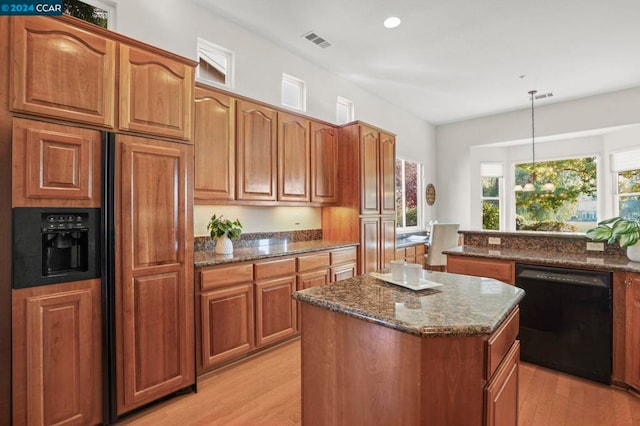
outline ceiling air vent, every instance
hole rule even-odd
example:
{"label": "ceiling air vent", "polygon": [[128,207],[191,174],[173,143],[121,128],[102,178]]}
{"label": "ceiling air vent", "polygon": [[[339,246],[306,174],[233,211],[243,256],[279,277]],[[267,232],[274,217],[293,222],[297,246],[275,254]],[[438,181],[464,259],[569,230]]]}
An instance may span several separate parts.
{"label": "ceiling air vent", "polygon": [[547,92],[549,93],[544,93],[535,95],[535,99],[537,100],[542,99],[553,97],[553,93],[551,92]]}
{"label": "ceiling air vent", "polygon": [[318,46],[322,48],[326,48],[332,45],[331,44],[331,43],[313,31],[311,31],[301,36]]}

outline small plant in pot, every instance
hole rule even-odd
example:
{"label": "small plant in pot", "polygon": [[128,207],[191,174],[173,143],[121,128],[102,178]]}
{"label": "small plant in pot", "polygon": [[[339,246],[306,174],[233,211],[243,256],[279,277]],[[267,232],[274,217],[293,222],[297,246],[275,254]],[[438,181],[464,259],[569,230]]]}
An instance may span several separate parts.
{"label": "small plant in pot", "polygon": [[587,231],[586,235],[594,241],[607,241],[610,245],[617,241],[622,248],[627,247],[627,256],[631,261],[640,262],[640,244],[637,243],[640,239],[640,223],[637,221],[624,219],[620,217],[614,217],[598,223],[598,226]]}
{"label": "small plant in pot", "polygon": [[215,250],[216,254],[223,254],[227,255],[233,253],[233,245],[232,240],[239,238],[242,232],[242,225],[238,219],[234,221],[224,219],[222,215],[218,217],[214,214],[211,218],[206,228],[210,231],[210,235],[213,240],[217,240]]}

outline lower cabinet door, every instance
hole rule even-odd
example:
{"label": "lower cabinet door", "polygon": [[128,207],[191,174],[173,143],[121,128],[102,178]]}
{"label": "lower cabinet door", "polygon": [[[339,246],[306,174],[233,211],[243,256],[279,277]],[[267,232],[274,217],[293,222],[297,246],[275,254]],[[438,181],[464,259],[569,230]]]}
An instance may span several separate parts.
{"label": "lower cabinet door", "polygon": [[520,347],[519,341],[515,341],[495,374],[488,384],[485,389],[485,425],[490,426],[510,426],[518,424],[518,398]]}
{"label": "lower cabinet door", "polygon": [[380,219],[377,217],[363,217],[361,220],[361,235],[360,248],[360,264],[359,273],[364,274],[371,272],[374,272],[380,269]]}
{"label": "lower cabinet door", "polygon": [[[299,274],[297,280],[297,289],[300,290],[328,284],[330,279],[329,269],[320,269],[322,270],[313,271]],[[299,331],[301,328],[301,303],[297,303],[297,330]]]}
{"label": "lower cabinet door", "polygon": [[296,289],[296,276],[287,276],[279,278],[258,282],[256,282],[256,345],[257,347],[276,342],[296,333],[296,302],[291,296]]}
{"label": "lower cabinet door", "polygon": [[350,278],[356,276],[356,263],[348,263],[350,264],[339,265],[331,268],[331,272],[330,281],[335,282]]}
{"label": "lower cabinet door", "polygon": [[627,273],[625,281],[626,285],[626,324],[625,328],[626,350],[625,370],[626,374],[626,382],[637,390],[640,390],[640,274],[631,273]]}
{"label": "lower cabinet door", "polygon": [[228,360],[242,355],[250,351],[254,346],[253,284],[249,283],[210,291],[201,295],[202,353],[202,368],[207,369]]}
{"label": "lower cabinet door", "polygon": [[66,424],[85,425],[102,423],[101,324],[100,279],[64,284],[13,290],[12,314],[13,388],[13,425],[43,425]]}

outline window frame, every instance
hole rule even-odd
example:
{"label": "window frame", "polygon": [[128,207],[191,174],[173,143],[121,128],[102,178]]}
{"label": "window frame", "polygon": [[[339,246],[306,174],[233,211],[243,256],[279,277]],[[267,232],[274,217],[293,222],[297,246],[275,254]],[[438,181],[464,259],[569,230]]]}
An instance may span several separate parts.
{"label": "window frame", "polygon": [[613,177],[613,201],[613,208],[614,216],[620,216],[620,207],[621,197],[640,197],[640,192],[629,192],[619,193],[619,174],[626,172],[634,172],[640,176],[640,166],[638,169],[624,170],[612,171]]}
{"label": "window frame", "polygon": [[[417,217],[417,226],[399,226],[400,224],[396,222],[396,232],[401,233],[416,232],[424,229],[424,182],[424,164],[420,162],[397,157],[395,162],[402,161],[402,203],[403,211],[401,215],[402,219],[406,219],[406,211],[405,174],[405,162],[408,161],[417,164],[417,180],[416,185],[417,199],[416,203],[417,211],[416,217]],[[396,212],[396,218],[399,216]]]}
{"label": "window frame", "polygon": [[[480,161],[480,219],[481,227],[483,224],[483,207],[485,200],[492,201],[498,200],[499,218],[499,226],[498,230],[504,230],[506,221],[505,202],[505,180],[504,176],[505,166],[504,162],[498,161]],[[486,178],[498,178],[498,197],[485,197],[483,194],[483,180]],[[483,165],[487,165],[487,168],[493,168],[497,171],[484,173],[483,171]],[[497,170],[499,168],[499,173]]]}
{"label": "window frame", "polygon": [[[610,165],[611,163],[612,183],[613,187],[612,194],[613,204],[612,209],[614,216],[620,216],[620,200],[621,196],[629,197],[638,196],[640,197],[640,192],[619,193],[619,174],[625,172],[634,172],[640,174],[640,151],[636,148],[631,148],[611,153]],[[623,160],[624,164],[619,164],[619,160]]]}
{"label": "window frame", "polygon": [[212,52],[226,57],[227,63],[227,68],[225,76],[225,84],[202,76],[200,70],[200,64],[196,68],[196,81],[229,89],[234,88],[235,60],[235,55],[233,51],[203,38],[198,36],[197,41],[197,58],[198,63],[202,57],[201,52],[203,50]]}
{"label": "window frame", "polygon": [[109,1],[103,0],[79,0],[82,2],[89,5],[103,10],[107,12],[107,30],[117,30],[116,21],[116,11],[117,3]]}
{"label": "window frame", "polygon": [[[336,108],[336,122],[339,124],[345,124],[351,122],[355,120],[355,110],[353,101],[343,97],[337,95]],[[340,113],[340,107],[342,106],[346,108],[347,114],[346,121],[341,120]]]}
{"label": "window frame", "polygon": [[[282,106],[292,109],[297,111],[306,112],[306,97],[307,88],[306,83],[304,80],[289,74],[282,72],[281,93],[281,102]],[[290,84],[299,88],[299,94],[300,104],[299,106],[287,104],[285,101],[285,84]]]}

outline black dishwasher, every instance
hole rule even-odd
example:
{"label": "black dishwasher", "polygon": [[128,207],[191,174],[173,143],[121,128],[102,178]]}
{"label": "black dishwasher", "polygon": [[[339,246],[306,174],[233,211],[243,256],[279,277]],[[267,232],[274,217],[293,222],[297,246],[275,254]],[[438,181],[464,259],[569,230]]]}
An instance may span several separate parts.
{"label": "black dishwasher", "polygon": [[591,271],[521,264],[516,264],[516,285],[527,292],[520,305],[520,322],[521,360],[610,385],[612,366],[612,274],[608,272]]}

